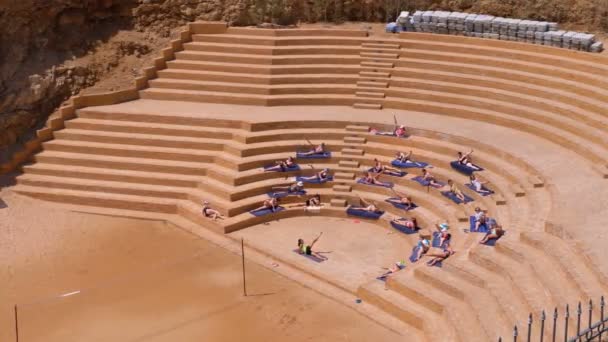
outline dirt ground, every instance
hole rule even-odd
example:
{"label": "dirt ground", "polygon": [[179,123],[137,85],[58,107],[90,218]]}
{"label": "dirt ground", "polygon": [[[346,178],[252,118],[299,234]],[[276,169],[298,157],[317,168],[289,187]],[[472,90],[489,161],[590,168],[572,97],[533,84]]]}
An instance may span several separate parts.
{"label": "dirt ground", "polygon": [[20,341],[243,341],[367,341],[371,340],[394,341],[400,339],[397,334],[374,323],[356,312],[253,263],[247,263],[248,297],[242,297],[240,257],[162,221],[145,221],[70,212],[45,203],[8,193],[6,189],[1,192],[2,204],[0,213],[0,341],[14,341],[13,305],[18,304]]}

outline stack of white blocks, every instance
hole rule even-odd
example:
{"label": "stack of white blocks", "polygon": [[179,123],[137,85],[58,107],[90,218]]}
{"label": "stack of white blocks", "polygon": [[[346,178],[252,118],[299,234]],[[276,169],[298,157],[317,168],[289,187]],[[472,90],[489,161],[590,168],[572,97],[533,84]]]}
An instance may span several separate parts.
{"label": "stack of white blocks", "polygon": [[409,17],[408,29],[420,32],[469,36],[479,38],[496,39],[531,43],[584,51],[599,52],[603,51],[603,43],[595,41],[595,35],[571,31],[558,30],[558,24],[553,22],[536,21],[497,17],[489,15],[458,12],[436,11],[417,11]]}

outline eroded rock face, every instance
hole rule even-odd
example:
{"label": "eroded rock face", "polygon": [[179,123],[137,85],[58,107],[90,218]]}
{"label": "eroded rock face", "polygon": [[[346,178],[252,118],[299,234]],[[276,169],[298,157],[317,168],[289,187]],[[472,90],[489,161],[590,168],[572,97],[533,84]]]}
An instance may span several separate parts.
{"label": "eroded rock face", "polygon": [[[382,21],[397,15],[399,10],[436,9],[478,12],[504,16],[540,19],[586,25],[587,29],[608,29],[608,0],[602,0],[413,0],[205,0],[0,0],[0,134],[0,148],[15,141],[27,131],[43,121],[64,100],[116,72],[135,75],[138,70],[121,67],[125,60],[142,58],[149,54],[163,38],[169,37],[173,29],[195,20],[223,20],[235,25],[253,25],[263,23],[290,25],[298,22],[331,21]],[[141,32],[138,38],[121,40],[119,32]]]}

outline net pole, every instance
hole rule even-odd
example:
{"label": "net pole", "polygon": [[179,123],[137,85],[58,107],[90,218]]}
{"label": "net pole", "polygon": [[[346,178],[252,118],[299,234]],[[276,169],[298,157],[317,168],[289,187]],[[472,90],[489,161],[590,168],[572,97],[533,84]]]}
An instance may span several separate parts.
{"label": "net pole", "polygon": [[241,241],[242,259],[242,268],[243,286],[243,295],[246,296],[247,296],[246,286],[245,265],[245,261],[244,244],[244,240],[242,237]]}
{"label": "net pole", "polygon": [[19,334],[18,315],[18,309],[17,305],[14,305],[14,312],[15,330],[15,341],[18,342],[19,342]]}

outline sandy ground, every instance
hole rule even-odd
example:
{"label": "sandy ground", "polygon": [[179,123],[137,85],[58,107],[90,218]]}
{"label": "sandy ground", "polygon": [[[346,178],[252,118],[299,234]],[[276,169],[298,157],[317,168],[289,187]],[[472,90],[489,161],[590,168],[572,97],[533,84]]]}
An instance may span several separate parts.
{"label": "sandy ground", "polygon": [[[415,238],[387,230],[372,223],[361,221],[355,218],[297,217],[252,227],[232,233],[232,235],[243,238],[251,244],[266,251],[274,252],[277,258],[299,266],[311,273],[316,274],[325,279],[336,282],[339,286],[353,292],[362,284],[373,281],[375,277],[384,272],[383,267],[388,267],[398,261],[407,259],[415,242]],[[294,252],[297,240],[302,237],[309,245],[320,233],[324,233],[312,249],[321,253],[327,260],[320,262],[313,261]]]}
{"label": "sandy ground", "polygon": [[[9,193],[5,189],[1,192],[0,227],[0,341],[14,341],[13,304],[19,304],[20,341],[172,341],[278,341],[282,340],[301,341],[397,341],[398,335],[372,322],[356,312],[253,263],[247,263],[248,297],[242,297],[240,257],[161,221],[146,221],[69,212],[51,205]],[[68,297],[60,295],[81,291]]]}

